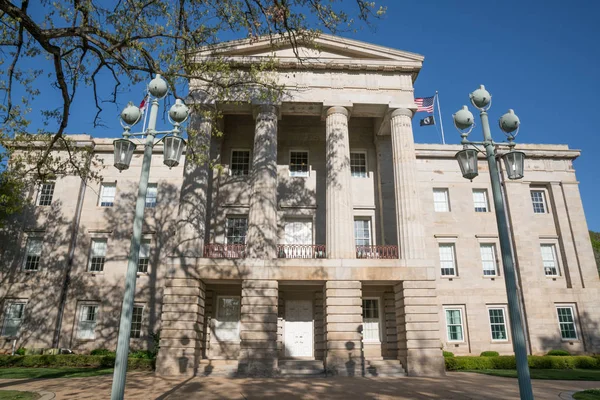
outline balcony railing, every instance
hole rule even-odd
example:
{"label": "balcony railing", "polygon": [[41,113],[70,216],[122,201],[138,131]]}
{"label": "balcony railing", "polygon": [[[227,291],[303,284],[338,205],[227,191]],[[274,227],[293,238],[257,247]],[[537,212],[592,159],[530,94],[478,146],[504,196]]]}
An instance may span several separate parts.
{"label": "balcony railing", "polygon": [[246,258],[246,244],[209,244],[204,246],[204,258],[218,258],[227,259]]}
{"label": "balcony railing", "polygon": [[288,244],[279,244],[277,247],[278,258],[312,259],[315,258],[326,258],[326,245],[310,245]]}
{"label": "balcony railing", "polygon": [[398,247],[391,245],[370,245],[368,246],[356,246],[356,258],[361,259],[398,259]]}

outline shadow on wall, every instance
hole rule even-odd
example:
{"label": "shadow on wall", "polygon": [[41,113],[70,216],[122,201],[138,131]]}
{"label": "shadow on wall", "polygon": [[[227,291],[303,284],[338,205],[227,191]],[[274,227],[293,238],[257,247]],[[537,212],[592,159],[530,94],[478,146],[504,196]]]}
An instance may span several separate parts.
{"label": "shadow on wall", "polygon": [[[552,334],[540,335],[539,340],[539,344],[544,355],[547,351],[559,349],[568,351],[572,354],[597,354],[600,350],[600,322],[586,311],[576,315],[576,323],[577,340],[568,340],[562,339],[557,321],[555,330]],[[555,314],[553,318],[557,318]]]}

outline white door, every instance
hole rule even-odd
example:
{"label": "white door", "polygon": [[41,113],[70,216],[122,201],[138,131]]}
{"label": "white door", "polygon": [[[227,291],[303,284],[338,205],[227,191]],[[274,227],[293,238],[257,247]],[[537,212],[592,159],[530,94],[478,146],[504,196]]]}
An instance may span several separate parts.
{"label": "white door", "polygon": [[236,296],[219,296],[217,299],[217,311],[215,316],[213,319],[213,334],[214,338],[217,343],[224,342],[239,342],[240,338],[239,332],[240,310],[240,298]]}
{"label": "white door", "polygon": [[284,329],[285,334],[284,339],[285,355],[289,357],[313,357],[313,312],[311,300],[287,300],[285,304],[285,311],[286,317]]}

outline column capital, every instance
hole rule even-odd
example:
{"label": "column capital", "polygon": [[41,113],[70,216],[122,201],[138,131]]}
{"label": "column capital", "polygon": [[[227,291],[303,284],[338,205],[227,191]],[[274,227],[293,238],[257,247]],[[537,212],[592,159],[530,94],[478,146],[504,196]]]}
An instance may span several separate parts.
{"label": "column capital", "polygon": [[390,118],[393,118],[397,116],[406,116],[412,119],[414,113],[412,110],[405,108],[395,108],[397,109],[392,109],[390,113]]}
{"label": "column capital", "polygon": [[331,106],[326,108],[326,116],[329,116],[333,114],[342,114],[349,118],[350,114],[350,112],[346,107],[340,106]]}
{"label": "column capital", "polygon": [[252,104],[252,112],[254,120],[261,119],[281,119],[281,114],[280,107],[275,104]]}

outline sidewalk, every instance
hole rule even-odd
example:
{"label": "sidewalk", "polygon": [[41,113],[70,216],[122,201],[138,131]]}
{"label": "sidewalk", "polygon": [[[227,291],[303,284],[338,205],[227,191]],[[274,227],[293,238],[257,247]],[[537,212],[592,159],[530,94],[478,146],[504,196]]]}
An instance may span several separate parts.
{"label": "sidewalk", "polygon": [[[315,378],[270,378],[244,379],[213,377],[197,377],[185,379],[171,379],[159,378],[149,373],[134,372],[127,375],[126,399],[182,399],[189,400],[200,399],[204,400],[219,399],[275,399],[279,400],[292,399],[315,399],[319,400],[340,399],[473,399],[481,400],[492,399],[518,399],[518,385],[516,379],[496,377],[479,374],[450,372],[445,378],[347,378],[343,377]],[[42,390],[56,393],[56,399],[109,399],[112,375],[87,378],[79,378],[0,380],[0,390]],[[561,394],[600,386],[600,382],[533,380],[535,399],[558,399]]]}

